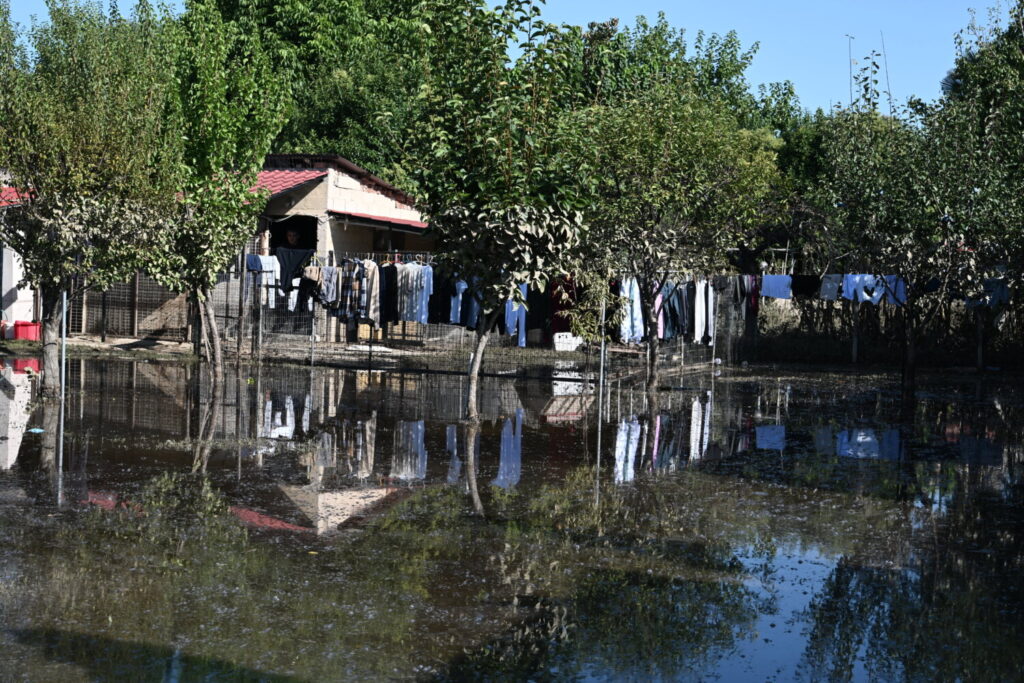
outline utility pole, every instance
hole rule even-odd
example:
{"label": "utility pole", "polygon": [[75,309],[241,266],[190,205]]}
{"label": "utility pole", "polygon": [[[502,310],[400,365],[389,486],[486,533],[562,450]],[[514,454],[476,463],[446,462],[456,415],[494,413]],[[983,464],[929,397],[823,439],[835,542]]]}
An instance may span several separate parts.
{"label": "utility pole", "polygon": [[856,38],[849,34],[845,34],[848,40],[848,58],[849,80],[849,96],[848,105],[852,107],[853,95],[853,90],[852,67],[853,63],[852,56],[852,41]]}

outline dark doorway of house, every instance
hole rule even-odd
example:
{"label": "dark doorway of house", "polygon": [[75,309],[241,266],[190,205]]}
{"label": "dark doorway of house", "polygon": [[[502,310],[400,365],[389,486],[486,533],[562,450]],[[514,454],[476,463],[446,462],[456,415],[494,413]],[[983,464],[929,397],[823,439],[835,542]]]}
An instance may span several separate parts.
{"label": "dark doorway of house", "polygon": [[298,242],[292,247],[299,249],[315,249],[317,242],[317,218],[312,216],[293,216],[274,223],[270,226],[270,246],[272,253],[279,247],[287,245],[287,233],[294,230],[298,235]]}

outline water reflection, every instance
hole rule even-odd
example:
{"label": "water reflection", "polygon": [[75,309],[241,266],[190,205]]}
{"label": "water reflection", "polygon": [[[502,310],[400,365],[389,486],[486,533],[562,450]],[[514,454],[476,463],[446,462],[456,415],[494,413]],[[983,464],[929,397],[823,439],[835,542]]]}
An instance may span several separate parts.
{"label": "water reflection", "polygon": [[[1024,665],[1021,529],[1024,522],[1024,397],[1013,383],[980,387],[971,380],[932,385],[911,426],[895,421],[898,394],[882,378],[737,376],[666,393],[651,416],[640,397],[617,385],[609,397],[607,424],[596,426],[593,399],[566,386],[487,378],[479,431],[460,422],[465,380],[456,376],[287,367],[244,368],[229,378],[219,402],[193,368],[158,363],[72,362],[64,474],[53,478],[46,405],[27,417],[33,382],[6,369],[0,377],[0,420],[7,420],[7,447],[22,443],[0,473],[0,606],[9,630],[0,635],[16,672],[39,678],[105,677],[77,654],[87,642],[110,654],[112,670],[137,679],[174,666],[231,678],[329,680],[352,678],[710,678],[899,679],[1014,678]],[[204,474],[190,475],[197,441],[208,447]],[[606,447],[599,467],[594,450],[597,428]],[[60,512],[57,485],[70,505]]]}
{"label": "water reflection", "polygon": [[0,431],[0,470],[9,470],[17,459],[30,416],[28,408],[33,395],[33,384],[27,370],[3,363],[0,372]]}
{"label": "water reflection", "polygon": [[492,484],[506,490],[516,486],[520,479],[521,475],[523,409],[516,409],[514,418],[504,420],[501,436],[498,475],[493,481]]}

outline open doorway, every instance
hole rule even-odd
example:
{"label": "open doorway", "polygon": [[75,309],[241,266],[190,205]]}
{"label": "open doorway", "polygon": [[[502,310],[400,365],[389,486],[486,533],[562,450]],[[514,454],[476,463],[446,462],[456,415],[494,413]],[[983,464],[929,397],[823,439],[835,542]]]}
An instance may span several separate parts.
{"label": "open doorway", "polygon": [[[271,224],[270,231],[270,250],[273,255],[278,247],[287,247],[297,249],[316,249],[317,243],[317,217],[299,215],[289,217]],[[289,242],[289,233],[295,242]]]}

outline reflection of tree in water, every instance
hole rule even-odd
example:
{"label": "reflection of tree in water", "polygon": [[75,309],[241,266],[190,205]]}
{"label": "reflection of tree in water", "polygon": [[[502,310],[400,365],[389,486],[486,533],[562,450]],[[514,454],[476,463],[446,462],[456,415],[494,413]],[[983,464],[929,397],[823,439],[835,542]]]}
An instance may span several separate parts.
{"label": "reflection of tree in water", "polygon": [[684,504],[654,486],[619,487],[604,481],[601,490],[601,505],[594,505],[594,469],[584,467],[570,474],[564,483],[549,485],[532,501],[524,519],[508,522],[502,550],[491,556],[517,627],[501,637],[471,649],[451,664],[444,677],[455,679],[501,677],[523,678],[568,677],[596,672],[608,678],[672,678],[702,671],[712,660],[730,651],[739,639],[749,636],[759,612],[765,608],[761,596],[743,583],[742,569],[727,539],[696,538],[682,531]]}
{"label": "reflection of tree in water", "polygon": [[1020,567],[1024,562],[1024,551],[1019,540],[1023,516],[1020,503],[997,493],[978,491],[977,470],[962,469],[957,472],[957,488],[941,516],[923,523],[908,563],[895,568],[843,558],[807,610],[808,621],[812,624],[802,663],[803,674],[812,679],[848,680],[862,665],[873,678],[916,680],[1013,680],[1024,670],[1024,629],[1021,622],[1024,588],[1020,581]]}
{"label": "reflection of tree in water", "polygon": [[647,676],[667,678],[701,671],[713,657],[725,655],[735,644],[737,639],[749,636],[758,612],[756,595],[741,583],[738,576],[698,579],[650,575],[644,571],[595,571],[576,590],[568,617],[575,626],[571,637],[555,656],[556,660],[571,658],[579,666],[594,667],[613,676]]}
{"label": "reflection of tree in water", "polygon": [[79,662],[92,643],[118,659],[91,663],[89,671],[101,680],[149,680],[151,672],[182,666],[182,680],[193,680],[192,674],[216,674],[228,680],[281,680],[261,672],[295,672],[303,680],[328,680],[365,675],[380,677],[395,676],[397,660],[402,668],[423,660],[423,640],[431,631],[416,620],[443,571],[442,559],[460,553],[460,544],[441,534],[397,534],[385,529],[317,548],[318,556],[305,551],[313,539],[280,537],[269,543],[254,543],[205,476],[166,474],[148,483],[112,510],[95,509],[72,516],[26,518],[0,508],[0,540],[12,570],[0,598],[0,613],[26,649],[8,653],[13,670],[42,671],[35,651],[52,661]]}

